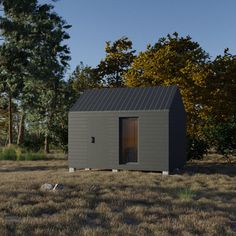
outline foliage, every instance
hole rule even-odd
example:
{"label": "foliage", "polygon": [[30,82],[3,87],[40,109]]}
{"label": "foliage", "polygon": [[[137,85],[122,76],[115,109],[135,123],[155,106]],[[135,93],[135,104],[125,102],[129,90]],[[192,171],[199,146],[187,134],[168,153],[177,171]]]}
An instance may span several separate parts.
{"label": "foliage", "polygon": [[210,128],[206,129],[206,134],[207,140],[210,146],[216,148],[217,152],[223,155],[224,155],[227,159],[230,154],[235,154],[236,152],[236,123],[232,122],[229,122],[225,123],[216,123]]}
{"label": "foliage", "polygon": [[1,150],[0,155],[0,160],[16,160],[17,158],[17,154],[15,149],[11,147],[7,148],[5,148]]}
{"label": "foliage", "polygon": [[209,97],[210,95],[209,102],[213,108],[211,113],[211,117],[215,120],[219,122],[228,122],[234,119],[235,124],[236,122],[236,82],[236,55],[233,55],[228,52],[228,49],[226,49],[223,56],[220,55],[216,57],[211,66],[213,71],[212,76],[212,81],[209,85]]}
{"label": "foliage", "polygon": [[[42,5],[45,7],[41,8],[37,20],[37,30],[40,40],[37,44],[37,50],[33,52],[33,69],[34,73],[37,72],[37,81],[32,81],[31,79],[27,82],[27,86],[24,93],[31,96],[24,96],[24,101],[26,105],[30,101],[34,101],[28,111],[28,121],[34,123],[34,127],[38,130],[45,136],[45,151],[48,152],[49,146],[49,140],[51,140],[53,135],[52,126],[61,116],[61,112],[64,111],[65,105],[62,101],[65,99],[64,82],[62,79],[68,65],[69,55],[70,52],[68,46],[64,44],[64,40],[68,40],[69,36],[66,32],[66,29],[70,28],[62,18],[52,11],[53,7],[49,5]],[[63,123],[63,120],[59,121]]]}
{"label": "foliage", "polygon": [[19,1],[1,0],[0,3],[4,13],[0,17],[0,22],[1,38],[3,42],[0,46],[0,68],[1,72],[0,77],[1,77],[0,84],[0,92],[6,95],[8,103],[8,111],[9,109],[8,118],[9,125],[8,132],[9,144],[12,144],[14,140],[13,136],[14,134],[13,130],[14,126],[13,121],[13,113],[12,106],[13,102],[17,103],[20,96],[24,88],[25,78],[30,76],[30,68],[32,68],[32,55],[33,50],[36,50],[35,43],[38,39],[38,35],[35,26],[35,20],[42,10],[38,4],[37,6],[37,0],[27,0]]}
{"label": "foliage", "polygon": [[187,160],[194,159],[198,159],[196,160],[202,159],[204,154],[207,154],[208,147],[209,147],[206,141],[197,138],[193,138],[189,137],[188,139],[187,152]]}
{"label": "foliage", "polygon": [[[192,135],[197,132],[193,130],[192,123],[198,123],[202,120],[207,119],[207,115],[208,107],[204,100],[204,95],[206,91],[207,82],[210,71],[208,63],[209,57],[207,53],[202,49],[198,43],[193,41],[189,36],[185,37],[179,37],[177,33],[174,33],[173,36],[169,35],[165,38],[161,38],[153,47],[149,45],[146,51],[140,53],[134,61],[131,67],[125,75],[126,79],[126,85],[131,87],[165,85],[163,86],[176,85],[179,87],[188,116],[188,133]],[[196,109],[197,104],[201,109]]]}
{"label": "foliage", "polygon": [[26,160],[30,161],[37,160],[44,160],[46,157],[44,153],[40,152],[28,152],[26,149],[22,148],[12,145],[12,146],[4,148],[0,150],[0,160],[9,160],[16,161],[17,160],[21,161]]}
{"label": "foliage", "polygon": [[68,83],[72,88],[75,93],[76,91],[76,95],[79,96],[80,93],[87,89],[98,88],[96,87],[101,87],[101,82],[99,76],[98,78],[97,70],[89,66],[85,66],[82,61],[80,63],[70,77]]}
{"label": "foliage", "polygon": [[8,118],[7,103],[6,99],[4,95],[0,93],[0,146],[1,144],[3,145],[5,144],[7,136],[8,122]]}
{"label": "foliage", "polygon": [[60,97],[58,95],[57,106],[58,106],[57,115],[54,119],[51,125],[51,132],[52,144],[60,148],[64,151],[67,151],[68,145],[68,112],[72,105],[76,100],[77,99],[76,92],[73,88],[70,83],[66,83],[65,82],[61,83],[62,87],[61,87],[63,92]]}
{"label": "foliage", "polygon": [[109,86],[110,87],[120,87],[124,86],[124,76],[123,78],[124,73],[128,70],[135,57],[134,55],[135,51],[136,50],[132,50],[132,41],[131,41],[126,37],[122,37],[111,44],[111,42],[106,42],[106,45],[105,50],[106,54],[105,59],[101,60],[100,64],[97,67],[97,71],[99,76],[101,80],[103,80],[104,84]]}
{"label": "foliage", "polygon": [[[69,47],[63,43],[70,37],[66,31],[70,26],[59,16],[54,12],[52,4],[38,4],[38,0],[25,0],[21,1],[17,0],[13,2],[8,0],[1,0],[4,12],[0,19],[0,24],[1,34],[4,41],[0,48],[0,61],[1,77],[0,92],[7,94],[9,102],[8,107],[11,107],[13,99],[15,99],[21,114],[26,114],[26,121],[33,122],[35,127],[46,137],[50,138],[51,128],[54,118],[58,116],[63,107],[59,107],[57,103],[58,98],[63,96],[64,91],[60,90],[63,76],[68,65],[69,55]],[[13,143],[13,132],[11,131],[14,127],[11,108],[10,110],[9,121],[9,142]]]}
{"label": "foliage", "polygon": [[37,152],[43,147],[44,143],[44,136],[42,134],[33,132],[28,132],[25,134],[24,143],[20,146],[24,149],[30,152]]}

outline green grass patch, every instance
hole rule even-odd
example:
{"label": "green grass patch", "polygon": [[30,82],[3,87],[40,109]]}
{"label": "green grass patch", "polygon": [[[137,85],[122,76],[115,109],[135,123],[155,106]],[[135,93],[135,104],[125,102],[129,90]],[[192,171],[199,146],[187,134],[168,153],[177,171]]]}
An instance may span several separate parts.
{"label": "green grass patch", "polygon": [[196,195],[196,193],[190,188],[186,187],[188,188],[183,188],[177,191],[177,195],[179,199],[184,200],[189,200],[193,199]]}

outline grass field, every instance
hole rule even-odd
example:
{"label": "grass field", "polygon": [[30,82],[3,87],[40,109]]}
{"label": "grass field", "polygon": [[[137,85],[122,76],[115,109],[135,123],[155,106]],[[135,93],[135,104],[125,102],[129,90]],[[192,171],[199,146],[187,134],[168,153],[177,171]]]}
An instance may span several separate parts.
{"label": "grass field", "polygon": [[[183,171],[169,176],[163,176],[159,173],[129,171],[122,171],[115,173],[108,171],[78,171],[74,173],[68,173],[67,162],[62,160],[52,160],[48,161],[26,161],[22,162],[0,161],[0,235],[89,235],[215,235],[236,235],[236,163],[230,165],[221,161],[214,163],[210,161],[195,162],[189,163]],[[45,192],[40,190],[40,186],[44,183],[61,183],[65,186],[63,190]]]}

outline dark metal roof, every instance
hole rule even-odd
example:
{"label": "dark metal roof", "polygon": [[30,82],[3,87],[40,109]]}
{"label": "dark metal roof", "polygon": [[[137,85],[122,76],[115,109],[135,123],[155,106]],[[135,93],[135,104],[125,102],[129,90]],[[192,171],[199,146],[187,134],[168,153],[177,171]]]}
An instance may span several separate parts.
{"label": "dark metal roof", "polygon": [[70,111],[121,111],[144,110],[160,110],[169,109],[172,103],[173,98],[179,88],[176,86],[158,86],[156,87],[149,87],[127,88],[107,88],[87,90],[81,95]]}

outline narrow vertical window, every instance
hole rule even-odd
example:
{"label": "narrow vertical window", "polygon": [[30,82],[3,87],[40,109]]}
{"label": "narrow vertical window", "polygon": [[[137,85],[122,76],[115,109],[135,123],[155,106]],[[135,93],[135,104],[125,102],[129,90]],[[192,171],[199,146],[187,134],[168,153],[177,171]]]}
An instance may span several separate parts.
{"label": "narrow vertical window", "polygon": [[119,158],[119,162],[120,164],[124,164],[130,162],[137,162],[138,158],[138,118],[132,118],[120,118],[119,123],[119,142],[120,148],[119,146],[120,151]]}

